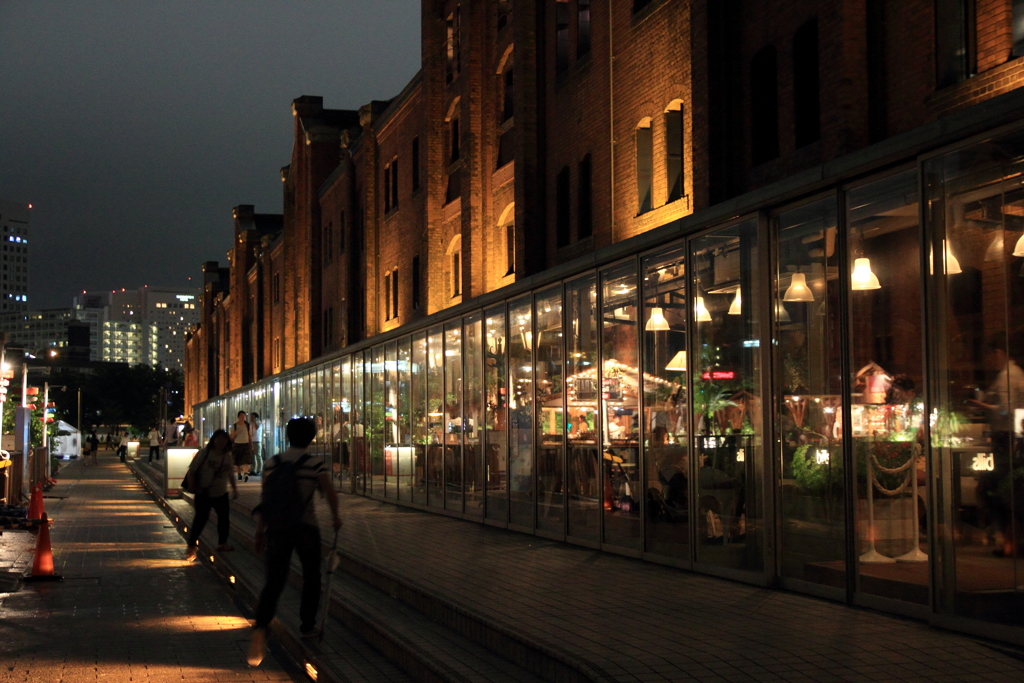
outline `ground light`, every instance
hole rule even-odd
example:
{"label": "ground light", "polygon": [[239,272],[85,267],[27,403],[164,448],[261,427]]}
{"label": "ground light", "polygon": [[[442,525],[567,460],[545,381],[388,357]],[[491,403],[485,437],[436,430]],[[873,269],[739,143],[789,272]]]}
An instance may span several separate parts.
{"label": "ground light", "polygon": [[318,681],[318,672],[315,666],[311,662],[307,661],[305,663],[305,671],[312,681]]}

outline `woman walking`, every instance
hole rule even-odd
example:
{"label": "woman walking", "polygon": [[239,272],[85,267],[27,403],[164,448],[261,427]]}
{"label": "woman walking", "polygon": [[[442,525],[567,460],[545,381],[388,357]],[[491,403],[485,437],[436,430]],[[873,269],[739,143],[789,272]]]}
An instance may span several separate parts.
{"label": "woman walking", "polygon": [[236,423],[232,424],[229,431],[229,435],[233,442],[232,450],[235,464],[238,468],[237,480],[248,481],[250,470],[253,460],[251,428],[246,420],[246,411],[238,411]]}
{"label": "woman walking", "polygon": [[225,430],[216,430],[212,436],[206,447],[200,450],[193,459],[186,476],[190,482],[195,482],[197,489],[195,496],[195,516],[187,538],[186,560],[192,562],[197,556],[198,540],[208,520],[211,509],[217,513],[218,551],[229,551],[234,549],[227,543],[230,525],[229,520],[230,503],[226,492],[229,482],[232,489],[232,497],[237,499],[237,487],[235,482],[231,440]]}

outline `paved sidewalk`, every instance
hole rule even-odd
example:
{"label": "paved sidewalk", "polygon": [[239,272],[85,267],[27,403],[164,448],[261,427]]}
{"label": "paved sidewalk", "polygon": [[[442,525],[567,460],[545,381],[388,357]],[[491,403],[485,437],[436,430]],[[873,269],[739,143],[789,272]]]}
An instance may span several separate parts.
{"label": "paved sidewalk", "polygon": [[[341,496],[345,522],[338,545],[348,554],[487,622],[499,624],[529,641],[582,661],[603,680],[622,681],[1020,681],[1024,680],[1024,661],[964,635],[929,627],[924,623],[774,589],[761,588],[573,546],[355,496]],[[240,486],[239,509],[251,508],[258,501],[259,485],[251,482]],[[329,514],[321,501],[320,519],[327,539]]]}
{"label": "paved sidewalk", "polygon": [[[216,578],[202,565],[183,562],[184,541],[135,478],[114,456],[99,456],[100,467],[86,467],[75,461],[61,472],[59,484],[49,493],[44,505],[54,522],[51,531],[56,571],[65,577],[62,583],[26,585],[20,592],[0,595],[0,682],[38,682],[136,681],[155,683],[174,681],[292,681],[271,655],[258,669],[250,669],[244,661],[250,626]],[[7,567],[24,565],[24,556],[15,547],[23,544],[24,538],[10,539],[11,551],[0,554]],[[0,538],[0,548],[9,542],[7,533]]]}

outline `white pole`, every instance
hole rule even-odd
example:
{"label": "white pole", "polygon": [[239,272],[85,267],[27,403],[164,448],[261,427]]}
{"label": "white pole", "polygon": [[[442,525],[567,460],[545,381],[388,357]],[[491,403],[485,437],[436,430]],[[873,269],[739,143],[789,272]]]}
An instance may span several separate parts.
{"label": "white pole", "polygon": [[869,550],[859,557],[860,563],[894,563],[895,560],[883,555],[876,550],[875,545],[875,527],[873,503],[873,495],[874,481],[873,470],[870,453],[868,453],[866,459],[867,488],[868,522],[867,534],[869,543]]}
{"label": "white pole", "polygon": [[918,517],[918,509],[917,505],[918,495],[917,468],[916,464],[918,455],[918,449],[916,444],[912,450],[912,463],[909,469],[912,480],[912,512],[911,517],[913,528],[913,546],[911,550],[904,554],[895,558],[899,562],[928,562],[928,555],[920,550],[920,527]]}
{"label": "white pole", "polygon": [[48,444],[48,434],[46,418],[47,412],[48,398],[49,386],[48,381],[44,381],[43,413],[42,421],[43,425],[42,436],[42,447],[46,448]]}

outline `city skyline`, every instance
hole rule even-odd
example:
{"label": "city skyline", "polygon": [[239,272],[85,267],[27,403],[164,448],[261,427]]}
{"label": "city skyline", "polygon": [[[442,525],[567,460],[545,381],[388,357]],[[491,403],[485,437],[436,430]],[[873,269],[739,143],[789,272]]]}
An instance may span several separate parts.
{"label": "city skyline", "polygon": [[176,287],[199,286],[202,262],[223,258],[223,237],[231,232],[231,208],[244,202],[266,212],[281,212],[281,188],[276,169],[288,163],[291,141],[291,100],[304,94],[323,95],[328,106],[354,109],[375,98],[395,96],[418,68],[420,55],[417,3],[406,0],[344,7],[328,2],[292,4],[184,3],[160,7],[123,2],[90,3],[87,7],[59,2],[9,3],[0,8],[0,75],[6,86],[0,109],[7,133],[0,140],[0,197],[32,205],[33,265],[27,303],[30,310],[60,307],[77,291],[139,288],[159,282]]}

